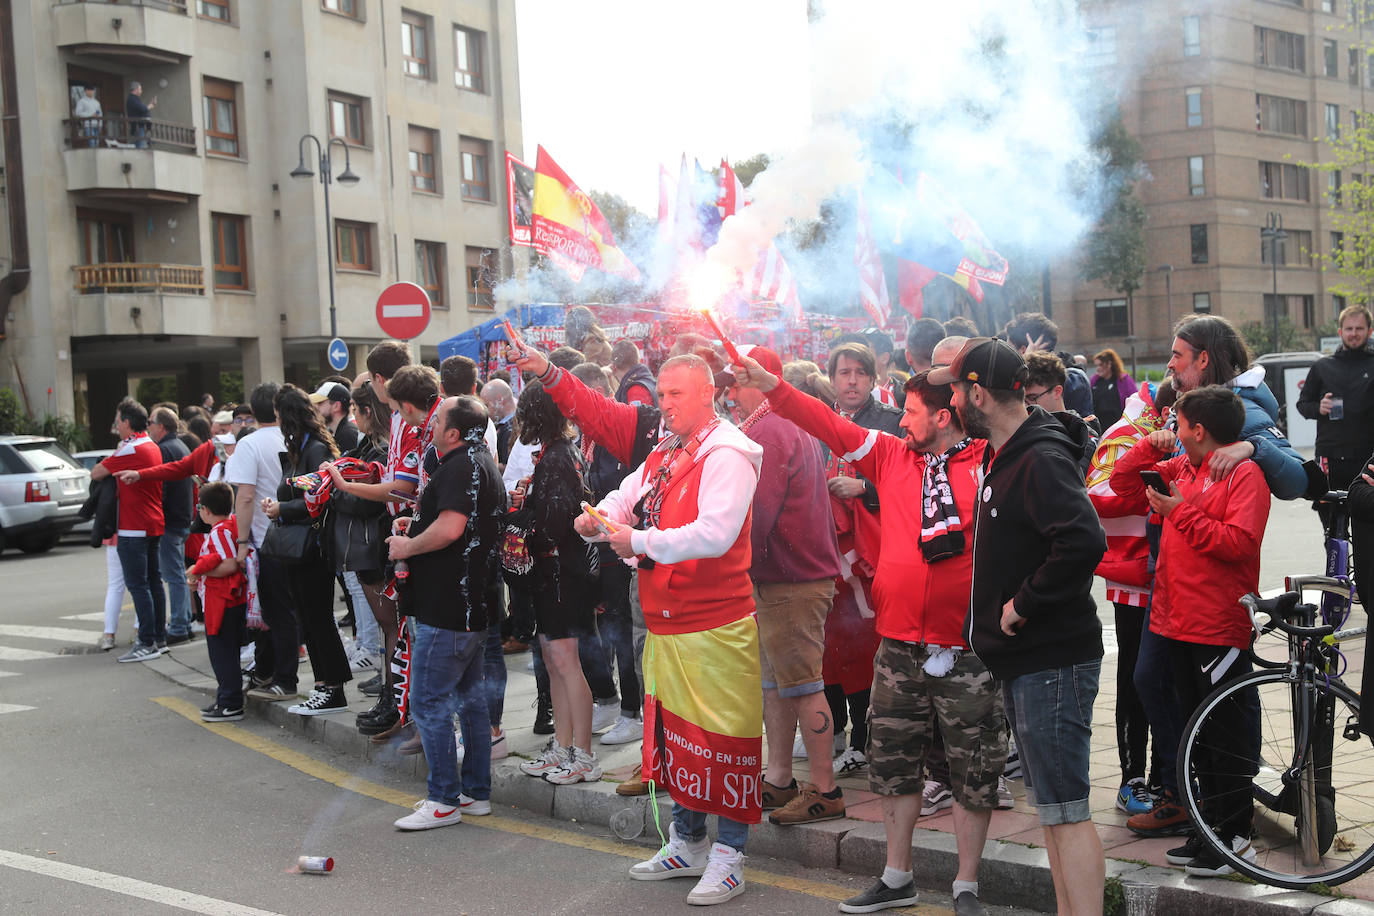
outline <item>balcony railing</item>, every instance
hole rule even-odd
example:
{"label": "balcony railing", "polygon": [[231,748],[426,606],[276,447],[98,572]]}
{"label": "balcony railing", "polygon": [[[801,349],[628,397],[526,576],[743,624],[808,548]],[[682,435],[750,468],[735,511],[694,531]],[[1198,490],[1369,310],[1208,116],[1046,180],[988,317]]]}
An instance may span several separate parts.
{"label": "balcony railing", "polygon": [[[134,6],[143,6],[183,14],[188,14],[188,0],[89,0],[89,2],[98,2],[104,4]],[[88,2],[88,0],[58,0],[59,4]]]}
{"label": "balcony railing", "polygon": [[94,118],[70,118],[63,121],[67,145],[74,149],[83,147],[128,149],[147,148],[153,145],[194,153],[197,149],[196,130],[194,126],[152,119],[139,119],[120,114],[108,114]]}
{"label": "balcony railing", "polygon": [[75,290],[80,293],[168,293],[186,295],[204,295],[204,271],[202,266],[144,263],[101,263],[73,267],[76,274]]}

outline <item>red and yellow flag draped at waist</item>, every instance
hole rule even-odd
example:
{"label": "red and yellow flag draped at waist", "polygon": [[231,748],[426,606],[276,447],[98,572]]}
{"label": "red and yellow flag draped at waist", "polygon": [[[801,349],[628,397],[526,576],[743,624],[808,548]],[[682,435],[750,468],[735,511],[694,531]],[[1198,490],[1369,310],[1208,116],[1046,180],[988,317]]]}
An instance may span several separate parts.
{"label": "red and yellow flag draped at waist", "polygon": [[[720,815],[744,823],[759,823],[761,816],[762,701],[758,638],[750,580],[750,513],[733,545],[722,556],[655,566],[639,573],[640,597],[648,632],[643,659],[645,686],[643,765],[645,775],[667,789],[674,801],[692,810]],[[703,462],[698,461],[670,478],[655,527],[671,530],[696,520]],[[657,452],[649,458],[650,476],[664,456]]]}

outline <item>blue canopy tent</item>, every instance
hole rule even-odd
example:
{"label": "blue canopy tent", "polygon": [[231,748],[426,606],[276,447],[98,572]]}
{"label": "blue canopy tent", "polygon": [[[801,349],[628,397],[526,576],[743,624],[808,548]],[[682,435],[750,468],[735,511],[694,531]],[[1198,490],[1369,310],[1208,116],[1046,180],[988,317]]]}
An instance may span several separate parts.
{"label": "blue canopy tent", "polygon": [[565,322],[566,307],[558,304],[526,304],[511,309],[504,314],[492,318],[438,344],[438,351],[441,360],[453,355],[462,355],[480,363],[487,343],[507,340],[502,322],[509,320],[516,329],[527,327],[559,327]]}

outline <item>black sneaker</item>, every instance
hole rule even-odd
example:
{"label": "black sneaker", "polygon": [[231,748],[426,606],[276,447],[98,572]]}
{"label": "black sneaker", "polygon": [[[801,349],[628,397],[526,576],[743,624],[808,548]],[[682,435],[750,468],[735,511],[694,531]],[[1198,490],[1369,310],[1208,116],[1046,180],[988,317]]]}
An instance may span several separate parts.
{"label": "black sneaker", "polygon": [[287,711],[294,714],[312,716],[344,712],[349,710],[342,685],[316,687],[309,698],[304,702],[288,707]]}
{"label": "black sneaker", "polygon": [[258,690],[270,686],[273,682],[272,677],[262,677],[255,675],[250,675],[246,678],[245,685],[245,690]]}
{"label": "black sneaker", "polygon": [[880,878],[866,891],[848,899],[839,904],[839,911],[847,913],[866,913],[875,912],[885,909],[915,905],[918,896],[914,879],[898,889],[889,888]]}
{"label": "black sneaker", "polygon": [[1184,845],[1170,849],[1166,853],[1166,860],[1169,864],[1181,866],[1189,865],[1203,850],[1206,845],[1199,835],[1195,834],[1188,838]]}
{"label": "black sneaker", "polygon": [[200,711],[202,714],[210,712],[218,707],[218,703],[213,702],[207,706],[201,708]]}
{"label": "black sneaker", "polygon": [[244,718],[244,712],[243,708],[230,709],[216,705],[207,710],[202,710],[201,717],[203,721],[212,722],[224,722],[237,721]]}
{"label": "black sneaker", "polygon": [[399,720],[399,711],[393,703],[380,701],[373,708],[357,715],[356,727],[360,734],[372,736],[383,733],[392,728]]}
{"label": "black sneaker", "polygon": [[965,890],[954,899],[954,908],[955,916],[988,916],[988,911],[974,892]]}
{"label": "black sneaker", "polygon": [[188,632],[184,634],[168,634],[165,643],[168,646],[173,646],[189,642],[193,640],[195,636],[194,632]]}
{"label": "black sneaker", "polygon": [[[1232,874],[1234,870],[1230,864],[1223,861],[1221,857],[1210,844],[1205,844],[1199,853],[1185,868],[1186,875],[1193,877],[1220,877]],[[1257,858],[1254,848],[1248,837],[1235,837],[1230,840],[1231,848],[1240,858],[1253,864]]]}
{"label": "black sneaker", "polygon": [[532,730],[534,735],[547,735],[555,733],[552,717],[551,701],[539,696],[536,703],[536,718]]}
{"label": "black sneaker", "polygon": [[371,678],[361,683],[358,688],[363,695],[371,697],[377,697],[381,695],[382,689],[382,677],[379,672]]}

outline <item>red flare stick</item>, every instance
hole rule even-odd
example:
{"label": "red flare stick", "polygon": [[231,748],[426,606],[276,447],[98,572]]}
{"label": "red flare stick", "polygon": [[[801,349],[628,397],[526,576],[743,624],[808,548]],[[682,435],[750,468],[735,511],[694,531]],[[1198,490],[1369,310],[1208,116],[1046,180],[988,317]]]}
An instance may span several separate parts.
{"label": "red flare stick", "polygon": [[709,310],[703,308],[702,313],[705,319],[715,334],[721,341],[728,357],[734,365],[742,365],[742,358],[732,341],[725,334]]}
{"label": "red flare stick", "polygon": [[522,351],[526,348],[522,338],[512,325],[508,319],[503,321],[503,326],[508,338],[508,342],[513,346]]}

